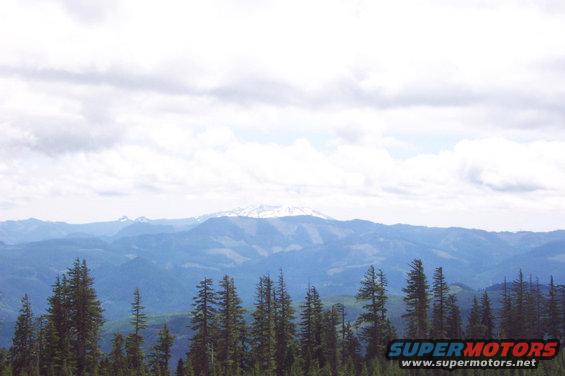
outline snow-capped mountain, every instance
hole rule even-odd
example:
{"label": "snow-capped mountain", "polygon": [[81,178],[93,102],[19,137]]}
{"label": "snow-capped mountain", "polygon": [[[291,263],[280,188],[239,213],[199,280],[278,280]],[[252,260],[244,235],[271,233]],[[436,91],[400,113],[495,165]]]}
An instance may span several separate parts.
{"label": "snow-capped mountain", "polygon": [[198,217],[197,220],[203,220],[214,217],[235,217],[239,216],[243,217],[260,218],[270,218],[296,216],[312,216],[327,219],[332,219],[332,218],[324,214],[310,208],[302,207],[260,205],[258,206],[252,206],[243,208],[239,208],[229,211],[220,212]]}

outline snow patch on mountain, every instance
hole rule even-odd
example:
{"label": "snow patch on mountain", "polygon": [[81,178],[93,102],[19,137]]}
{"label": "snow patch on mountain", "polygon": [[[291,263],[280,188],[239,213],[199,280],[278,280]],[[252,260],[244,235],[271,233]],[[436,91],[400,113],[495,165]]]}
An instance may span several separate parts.
{"label": "snow patch on mountain", "polygon": [[254,206],[234,209],[234,210],[215,213],[210,215],[202,216],[206,219],[212,217],[234,217],[238,216],[256,218],[272,218],[294,216],[312,216],[327,219],[332,219],[332,218],[324,214],[310,208],[302,207],[280,206],[275,206],[261,205],[259,206]]}

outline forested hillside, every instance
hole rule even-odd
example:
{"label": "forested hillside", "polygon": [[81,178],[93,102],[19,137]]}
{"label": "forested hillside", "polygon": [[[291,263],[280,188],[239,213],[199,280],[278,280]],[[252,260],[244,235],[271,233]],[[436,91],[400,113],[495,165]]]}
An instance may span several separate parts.
{"label": "forested hillside", "polygon": [[[360,275],[355,299],[361,309],[353,320],[349,314],[347,305],[339,301],[325,303],[315,284],[310,284],[305,290],[297,306],[289,293],[285,276],[282,271],[276,276],[265,274],[257,280],[252,309],[246,310],[233,277],[226,275],[216,281],[206,277],[197,283],[191,308],[186,306],[189,329],[184,331],[177,318],[165,318],[157,333],[148,331],[149,322],[143,300],[143,291],[132,284],[129,327],[126,332],[117,330],[113,335],[109,351],[101,351],[100,338],[104,321],[104,314],[91,273],[85,261],[76,259],[72,267],[54,281],[45,312],[33,313],[28,295],[23,296],[10,348],[0,351],[1,375],[156,375],[289,375],[391,375],[408,373],[384,358],[386,345],[392,338],[565,338],[565,286],[557,285],[552,276],[544,288],[536,278],[525,277],[521,269],[512,281],[503,281],[497,295],[485,290],[478,296],[473,297],[470,312],[462,312],[457,296],[449,286],[442,267],[434,267],[432,279],[426,274],[422,260],[416,258],[409,264],[403,288],[403,329],[396,327],[390,319],[387,275],[383,270],[369,266],[364,275]],[[565,371],[563,355],[551,361],[545,362],[536,370],[539,374],[558,375]],[[175,345],[184,347],[186,354],[178,358],[173,356]],[[528,374],[532,371],[514,370],[511,374]],[[464,370],[454,374],[470,374]],[[499,371],[480,371],[494,374]]]}

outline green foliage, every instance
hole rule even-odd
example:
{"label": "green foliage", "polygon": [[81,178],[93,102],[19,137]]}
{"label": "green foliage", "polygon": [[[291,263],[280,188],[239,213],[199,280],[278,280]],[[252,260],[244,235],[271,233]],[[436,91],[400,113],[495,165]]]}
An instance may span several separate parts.
{"label": "green foliage", "polygon": [[21,301],[22,305],[17,320],[14,335],[12,341],[12,345],[10,349],[10,356],[12,372],[16,375],[25,374],[31,375],[33,372],[36,365],[35,361],[36,349],[36,339],[34,330],[33,315],[29,299],[26,293]]}
{"label": "green foliage", "polygon": [[422,260],[416,259],[410,263],[410,270],[407,277],[407,285],[401,290],[405,293],[404,300],[406,307],[406,313],[402,316],[406,320],[407,330],[407,336],[410,338],[427,338],[428,334],[428,309],[429,305],[428,292],[429,288],[424,270]]}
{"label": "green foliage", "polygon": [[252,339],[252,350],[253,365],[262,375],[269,376],[274,375],[276,371],[275,356],[276,347],[275,326],[275,293],[273,281],[269,276],[264,276],[260,278],[257,288],[255,306],[251,331]]}
{"label": "green foliage", "polygon": [[432,292],[433,294],[432,323],[431,337],[439,339],[447,337],[447,327],[446,323],[447,317],[447,302],[449,289],[443,273],[443,268],[439,267],[434,271]]}
{"label": "green foliage", "polygon": [[213,282],[210,278],[205,278],[197,285],[197,294],[194,299],[192,314],[192,328],[195,334],[192,339],[189,352],[189,358],[193,369],[196,374],[204,376],[212,375],[214,372],[217,344],[217,329],[216,325],[217,309],[217,299],[216,294],[213,288]]}

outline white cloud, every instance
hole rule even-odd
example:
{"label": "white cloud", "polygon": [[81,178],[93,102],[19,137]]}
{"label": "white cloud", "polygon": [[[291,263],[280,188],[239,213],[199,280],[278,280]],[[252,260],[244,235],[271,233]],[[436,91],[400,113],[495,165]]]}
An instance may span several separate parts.
{"label": "white cloud", "polygon": [[501,1],[456,3],[444,1],[209,1],[205,2],[124,0],[117,2],[6,0],[0,4],[0,174],[0,219],[31,217],[87,221],[126,214],[137,216],[187,216],[255,203],[284,203],[312,206],[339,218],[364,217],[382,221],[495,228],[563,228],[565,193],[565,89],[565,12],[559,2]]}

